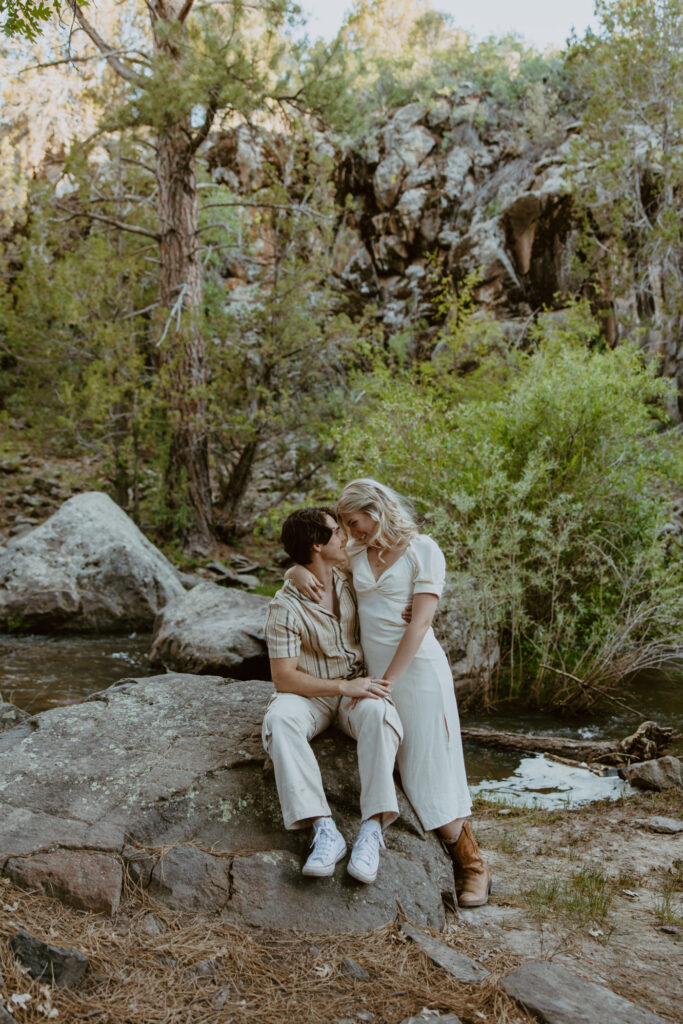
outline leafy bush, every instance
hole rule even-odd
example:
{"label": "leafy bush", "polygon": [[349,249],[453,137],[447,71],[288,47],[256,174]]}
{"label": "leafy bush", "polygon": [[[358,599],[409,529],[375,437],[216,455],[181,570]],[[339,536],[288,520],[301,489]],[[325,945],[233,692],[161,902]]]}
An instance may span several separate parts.
{"label": "leafy bush", "polygon": [[[343,26],[338,40],[353,84],[356,119],[350,130],[360,137],[366,135],[373,116],[417,100],[429,103],[439,94],[449,95],[463,87],[486,96],[498,110],[496,116],[521,123],[532,138],[540,138],[552,132],[558,115],[565,120],[574,100],[574,84],[559,53],[539,54],[515,34],[475,41],[450,16],[435,10],[423,0],[356,0]],[[492,115],[487,104],[475,105],[469,114],[481,128]]]}
{"label": "leafy bush", "polygon": [[605,688],[683,643],[683,575],[678,537],[671,532],[673,488],[683,479],[683,452],[678,434],[664,430],[663,400],[671,388],[633,345],[625,344],[612,352],[596,346],[597,328],[586,309],[580,306],[564,313],[541,317],[535,329],[535,351],[509,359],[502,374],[500,355],[485,357],[475,377],[464,381],[457,375],[458,331],[452,332],[453,363],[430,364],[396,372],[384,365],[363,376],[364,399],[354,407],[339,438],[339,479],[372,474],[409,497],[444,550],[462,609],[476,625],[497,632],[505,656],[496,679],[487,682],[484,698],[525,695],[575,707],[592,703]]}

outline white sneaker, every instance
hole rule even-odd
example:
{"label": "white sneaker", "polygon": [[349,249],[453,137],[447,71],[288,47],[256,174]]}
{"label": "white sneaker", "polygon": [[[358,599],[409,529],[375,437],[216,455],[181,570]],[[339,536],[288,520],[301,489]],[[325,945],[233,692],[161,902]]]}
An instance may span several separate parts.
{"label": "white sneaker", "polygon": [[333,875],[336,864],[345,856],[347,849],[346,842],[331,818],[320,818],[314,825],[314,837],[311,845],[313,849],[302,869],[302,874],[306,876],[323,877]]}
{"label": "white sneaker", "polygon": [[359,834],[353,846],[351,855],[347,868],[348,873],[356,879],[365,883],[370,883],[374,881],[377,875],[379,864],[379,854],[380,848],[386,848],[384,841],[381,827],[377,821],[372,818],[362,822]]}

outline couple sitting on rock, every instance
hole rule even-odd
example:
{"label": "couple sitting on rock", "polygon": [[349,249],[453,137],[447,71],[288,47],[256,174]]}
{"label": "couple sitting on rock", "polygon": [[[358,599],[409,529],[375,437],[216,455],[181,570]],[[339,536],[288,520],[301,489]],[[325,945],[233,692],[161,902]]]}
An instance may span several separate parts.
{"label": "couple sitting on rock", "polygon": [[314,828],[312,850],[303,868],[303,875],[321,877],[332,875],[347,846],[331,815],[310,741],[333,722],[356,740],[361,787],[361,827],[347,866],[348,873],[361,882],[372,883],[377,875],[384,830],[399,814],[392,769],[398,764],[402,786],[426,831],[436,829],[452,859],[460,907],[484,906],[491,888],[490,875],[466,821],[471,812],[452,676],[445,655],[430,628],[445,579],[445,559],[433,539],[419,533],[411,514],[393,491],[371,479],[361,479],[345,487],[334,509],[306,508],[290,514],[282,528],[282,543],[294,564],[268,609],[266,633],[275,692],[262,723],[264,746],[271,757],[286,829]]}

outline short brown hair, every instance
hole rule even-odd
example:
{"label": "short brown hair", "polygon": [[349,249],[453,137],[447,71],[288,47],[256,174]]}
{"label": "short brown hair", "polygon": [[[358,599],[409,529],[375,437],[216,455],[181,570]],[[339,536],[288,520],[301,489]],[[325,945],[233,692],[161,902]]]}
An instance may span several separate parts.
{"label": "short brown hair", "polygon": [[326,522],[327,515],[337,522],[334,511],[325,507],[306,507],[290,514],[283,523],[281,534],[281,541],[286,552],[293,562],[304,565],[308,564],[311,560],[312,554],[312,545],[317,544],[326,545],[332,536],[333,530]]}

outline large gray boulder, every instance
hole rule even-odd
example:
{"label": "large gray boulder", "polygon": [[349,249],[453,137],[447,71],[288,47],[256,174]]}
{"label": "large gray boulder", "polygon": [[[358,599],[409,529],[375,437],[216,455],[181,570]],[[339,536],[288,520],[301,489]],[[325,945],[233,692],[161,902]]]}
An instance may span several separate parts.
{"label": "large gray boulder", "polygon": [[474,626],[464,611],[462,604],[455,589],[447,583],[437,609],[434,621],[434,630],[448,657],[453,675],[456,693],[468,694],[474,692],[484,680],[490,677],[499,660],[500,654],[499,646],[494,631],[488,634]]}
{"label": "large gray boulder", "polygon": [[[31,888],[41,888],[80,908],[114,911],[123,880],[121,865],[131,878],[171,907],[218,914],[239,925],[341,932],[377,927],[394,919],[399,902],[413,922],[439,928],[444,922],[442,894],[453,892],[451,865],[435,838],[425,835],[405,798],[399,793],[401,816],[388,832],[378,882],[367,887],[351,879],[340,864],[332,879],[305,879],[299,874],[310,840],[309,833],[284,831],[273,776],[261,745],[260,724],[273,684],[257,681],[239,682],[208,676],[169,674],[137,680],[127,679],[79,704],[34,715],[30,734],[20,726],[3,734],[0,760],[0,871]],[[359,825],[359,789],[354,742],[331,731],[314,743],[334,816],[348,841],[352,841]]]}
{"label": "large gray boulder", "polygon": [[633,787],[644,789],[658,791],[669,789],[683,789],[683,765],[677,756],[667,755],[661,758],[640,762],[622,770],[622,774]]}
{"label": "large gray boulder", "polygon": [[209,674],[230,675],[238,667],[241,676],[268,678],[267,649],[264,636],[264,624],[269,598],[228,588],[204,581],[168,604],[162,611],[156,620],[150,657],[151,665],[176,671]]}
{"label": "large gray boulder", "polygon": [[0,555],[0,629],[27,629],[49,633],[56,629],[110,631],[151,628],[156,615],[170,600],[185,592],[176,570],[114,501],[104,493],[90,492],[72,497],[51,517],[28,533],[11,541]]}
{"label": "large gray boulder", "polygon": [[616,994],[602,984],[584,979],[561,965],[543,961],[529,961],[502,979],[500,985],[506,993],[521,1003],[536,1017],[547,1024],[604,1024],[608,1021],[612,1024],[664,1024],[664,1020],[650,1011]]}

